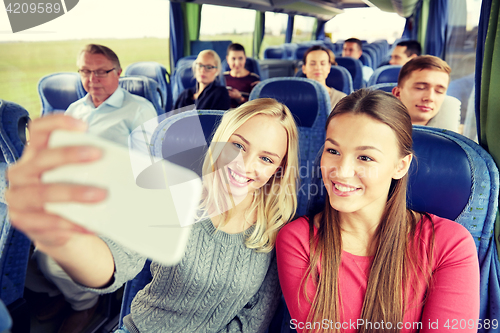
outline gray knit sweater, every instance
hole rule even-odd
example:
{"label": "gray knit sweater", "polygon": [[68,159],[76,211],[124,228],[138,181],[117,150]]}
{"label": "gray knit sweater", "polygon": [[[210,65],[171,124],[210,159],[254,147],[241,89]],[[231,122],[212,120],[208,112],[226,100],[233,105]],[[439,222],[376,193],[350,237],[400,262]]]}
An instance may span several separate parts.
{"label": "gray knit sweater", "polygon": [[[280,292],[274,250],[270,253],[259,253],[244,246],[244,234],[229,234],[217,230],[209,219],[193,226],[184,257],[178,265],[171,267],[162,266],[153,262],[151,266],[153,281],[137,294],[132,303],[131,312],[124,320],[125,325],[130,332],[165,332],[244,332],[253,333],[265,331],[273,316],[280,298]],[[146,262],[144,258],[120,246],[108,239],[104,239],[111,250],[115,263],[114,282],[105,289],[92,290],[102,293],[110,293],[138,274]]]}

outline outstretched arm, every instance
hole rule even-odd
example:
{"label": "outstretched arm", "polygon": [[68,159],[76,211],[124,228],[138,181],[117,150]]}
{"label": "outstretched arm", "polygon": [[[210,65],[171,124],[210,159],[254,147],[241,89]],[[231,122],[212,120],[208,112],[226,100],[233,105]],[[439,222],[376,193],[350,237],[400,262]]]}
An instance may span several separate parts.
{"label": "outstretched arm", "polygon": [[9,216],[12,224],[28,236],[39,250],[49,255],[77,282],[86,286],[97,288],[107,285],[110,281],[114,272],[114,263],[112,255],[106,243],[98,237],[79,226],[56,215],[47,213],[44,209],[44,205],[49,202],[70,202],[93,203],[103,200],[107,194],[106,190],[92,187],[63,184],[45,184],[41,182],[41,177],[44,172],[70,163],[84,163],[98,160],[101,156],[100,150],[93,147],[64,147],[52,149],[47,148],[48,141],[52,132],[57,129],[83,131],[87,128],[85,123],[68,116],[60,115],[55,115],[34,120],[30,126],[31,139],[18,163],[9,168],[7,173],[9,188],[6,193],[6,200],[9,207]]}

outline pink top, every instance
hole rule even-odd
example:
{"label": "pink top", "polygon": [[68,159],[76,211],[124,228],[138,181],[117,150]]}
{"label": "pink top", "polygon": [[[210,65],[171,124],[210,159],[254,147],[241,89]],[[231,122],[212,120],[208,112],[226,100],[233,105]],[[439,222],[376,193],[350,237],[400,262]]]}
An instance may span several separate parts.
{"label": "pink top", "polygon": [[[476,332],[479,318],[479,267],[476,249],[471,234],[462,226],[450,220],[431,215],[435,228],[435,236],[432,266],[433,285],[429,291],[422,287],[417,299],[418,303],[410,308],[405,314],[403,323],[399,323],[402,332],[440,332],[446,330]],[[301,282],[309,265],[310,252],[309,243],[309,227],[307,218],[301,217],[285,226],[278,234],[276,246],[280,284],[292,319],[290,326],[301,332],[315,323],[307,323],[310,306],[304,295]],[[382,328],[382,323],[362,323],[360,317],[371,264],[373,257],[356,256],[343,251],[342,255],[339,279],[339,287],[341,298],[342,310],[339,323],[322,322],[323,328],[336,326],[346,333],[357,332],[358,323],[375,329]],[[417,230],[417,235],[422,243],[420,257],[424,256],[431,238],[431,224],[428,218],[423,217],[420,223],[425,223],[421,235]],[[315,297],[316,284],[308,281],[307,290],[310,301]],[[429,294],[426,302],[422,307],[422,301],[425,293]],[[316,323],[318,329],[320,324]]]}

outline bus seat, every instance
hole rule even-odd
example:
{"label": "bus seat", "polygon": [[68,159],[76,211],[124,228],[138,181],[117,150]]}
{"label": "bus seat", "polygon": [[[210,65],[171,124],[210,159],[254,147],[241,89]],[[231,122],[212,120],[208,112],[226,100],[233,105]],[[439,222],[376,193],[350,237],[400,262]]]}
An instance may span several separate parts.
{"label": "bus seat", "polygon": [[[343,67],[339,66],[333,66],[332,64],[330,72],[326,80],[327,86],[332,87],[347,94],[353,93],[353,87],[351,75],[348,70]],[[298,77],[307,77],[303,74],[302,69],[299,69],[295,76]]]}
{"label": "bus seat", "polygon": [[331,112],[330,99],[327,90],[318,82],[304,78],[296,77],[288,78],[274,78],[263,81],[256,86],[252,91],[250,95],[250,100],[267,97],[274,98],[287,106],[295,118],[299,132],[299,154],[301,183],[298,192],[298,203],[297,216],[305,214],[307,205],[312,168],[312,164],[318,150],[324,142],[326,133],[325,130],[326,116]]}
{"label": "bus seat", "polygon": [[283,43],[282,46],[285,52],[284,57],[284,59],[293,60],[294,60],[295,52],[298,47],[299,46],[295,43]]}
{"label": "bus seat", "polygon": [[378,67],[376,51],[368,45],[364,45],[363,48],[363,54],[365,54],[369,56],[372,62],[372,68],[375,69]]}
{"label": "bus seat", "polygon": [[5,333],[9,332],[12,327],[12,319],[10,316],[9,312],[3,302],[0,299],[0,333]]}
{"label": "bus seat", "polygon": [[156,81],[145,76],[126,76],[119,78],[119,83],[120,87],[135,95],[145,98],[152,103],[159,116],[165,113],[164,109],[161,105],[162,95],[161,91]]}
{"label": "bus seat", "polygon": [[[261,70],[258,61],[253,58],[247,56],[245,65],[245,69],[258,75],[261,76]],[[222,62],[222,72],[225,72],[230,70],[230,68],[228,64],[226,59],[225,58]]]}
{"label": "bus seat", "polygon": [[56,73],[45,76],[38,82],[38,90],[42,106],[41,115],[43,116],[55,112],[65,112],[69,105],[85,96],[87,94],[82,85],[80,76],[78,73],[68,72]]}
{"label": "bus seat", "polygon": [[367,66],[373,69],[372,60],[369,54],[367,53],[362,53],[359,59],[362,62],[363,66]]}
{"label": "bus seat", "polygon": [[25,235],[12,227],[7,218],[8,208],[5,202],[4,194],[7,184],[5,176],[5,171],[8,166],[15,163],[17,159],[21,156],[26,142],[26,128],[29,121],[29,114],[25,109],[16,103],[5,101],[0,99],[0,146],[2,153],[0,156],[0,199],[0,229],[0,298],[7,307],[13,312],[17,311],[21,312],[25,305],[25,301],[23,298],[25,279],[31,241]]}
{"label": "bus seat", "polygon": [[296,65],[294,60],[282,59],[265,59],[259,60],[259,64],[261,71],[261,81],[269,78],[280,77],[290,77],[294,76],[295,72]]}
{"label": "bus seat", "polygon": [[295,50],[294,57],[295,61],[296,60],[302,61],[303,59],[304,54],[312,45],[308,45],[300,44],[300,46],[299,44]]}
{"label": "bus seat", "polygon": [[[152,136],[152,154],[157,159],[165,158],[174,163],[187,167],[201,175],[201,166],[204,160],[199,156],[204,156],[207,146],[210,142],[211,136],[225,111],[198,110],[192,110],[183,112],[167,118],[162,121],[155,130]],[[140,273],[133,279],[126,283],[122,301],[119,323],[120,327],[122,326],[124,317],[130,313],[130,309],[131,303],[137,292],[145,287],[152,279],[150,268],[150,261],[148,260]]]}
{"label": "bus seat", "polygon": [[193,61],[194,61],[197,59],[197,55],[190,55],[192,56],[187,56],[179,59],[176,64],[175,67],[180,67],[187,64],[191,65]]}
{"label": "bus seat", "polygon": [[350,73],[352,77],[353,83],[353,89],[355,90],[359,89],[363,87],[363,74],[362,69],[363,65],[360,60],[349,57],[337,57],[336,60],[337,64],[347,69]]}
{"label": "bus seat", "polygon": [[[494,237],[495,221],[498,209],[499,183],[499,175],[498,170],[491,156],[475,142],[461,135],[454,132],[436,128],[421,126],[414,126],[413,135],[415,157],[409,171],[409,177],[407,197],[407,205],[414,210],[430,213],[453,220],[462,225],[470,232],[474,240],[478,254],[480,273],[480,318],[484,320],[494,317],[500,307],[500,263]],[[324,196],[319,195],[313,197],[308,208],[308,212],[313,213],[323,209]],[[313,186],[318,186],[318,193],[326,193],[319,176],[312,179]],[[319,166],[321,150],[315,163],[315,167]]]}
{"label": "bus seat", "polygon": [[280,46],[269,46],[271,47],[267,47],[264,51],[264,59],[285,59],[286,55],[286,52],[284,48]]}
{"label": "bus seat", "polygon": [[[174,104],[177,99],[182,92],[186,89],[191,88],[196,86],[196,80],[194,74],[192,70],[192,64],[196,58],[192,59],[183,59],[185,58],[179,60],[180,65],[174,71],[172,75],[172,95]],[[219,76],[215,80],[216,84],[223,86],[226,86],[223,69],[221,69]]]}
{"label": "bus seat", "polygon": [[169,111],[172,109],[172,94],[170,85],[167,79],[168,73],[165,67],[159,63],[150,61],[151,62],[140,62],[134,63],[128,66],[125,72],[125,76],[142,75],[150,78],[156,81],[162,94],[162,101],[161,105],[167,113]]}
{"label": "bus seat", "polygon": [[368,87],[371,89],[376,90],[376,89],[384,91],[388,93],[392,94],[392,92],[393,88],[397,86],[397,83],[378,83],[380,84],[375,84]]}
{"label": "bus seat", "polygon": [[378,68],[374,70],[374,72],[370,78],[368,82],[368,86],[370,86],[381,83],[397,83],[400,70],[402,66],[398,65],[386,65]]}
{"label": "bus seat", "polygon": [[224,59],[226,55],[227,49],[232,42],[231,40],[212,40],[208,41],[196,40],[192,40],[190,44],[191,55],[198,55],[201,51],[210,49],[215,51],[221,59]]}

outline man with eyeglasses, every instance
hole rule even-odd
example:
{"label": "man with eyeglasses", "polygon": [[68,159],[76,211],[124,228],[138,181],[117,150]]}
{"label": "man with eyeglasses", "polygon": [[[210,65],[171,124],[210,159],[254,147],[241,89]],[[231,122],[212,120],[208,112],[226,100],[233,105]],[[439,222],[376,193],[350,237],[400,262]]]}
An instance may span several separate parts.
{"label": "man with eyeglasses", "polygon": [[[88,132],[115,142],[121,145],[144,152],[148,151],[149,143],[145,143],[144,134],[140,131],[132,131],[148,121],[148,128],[155,128],[157,124],[157,114],[152,104],[144,98],[134,95],[119,87],[119,78],[122,71],[118,57],[112,50],[105,46],[94,44],[90,44],[85,46],[78,56],[77,63],[83,86],[88,95],[70,105],[65,114],[86,121],[88,125]],[[99,295],[87,291],[71,279],[53,259],[36,250],[33,257],[45,279],[36,278],[37,274],[32,273],[30,278],[35,288],[28,287],[38,292],[48,292],[51,300],[35,316],[41,321],[50,320],[71,306],[72,310],[63,322],[59,330],[60,333],[72,333],[81,332],[91,320],[99,303]],[[150,130],[146,135],[150,138],[152,134]]]}

